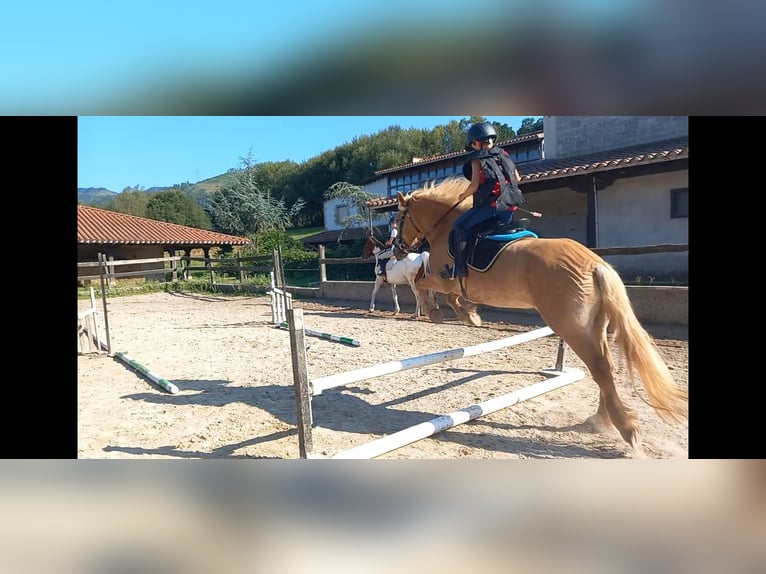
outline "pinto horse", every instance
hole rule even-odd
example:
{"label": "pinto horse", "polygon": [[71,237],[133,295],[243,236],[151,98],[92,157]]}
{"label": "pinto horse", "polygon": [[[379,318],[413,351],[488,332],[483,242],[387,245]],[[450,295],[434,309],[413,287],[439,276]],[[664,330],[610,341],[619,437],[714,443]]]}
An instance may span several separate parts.
{"label": "pinto horse", "polygon": [[[376,277],[371,297],[369,311],[374,312],[376,294],[384,282],[390,285],[395,309],[394,316],[400,312],[400,308],[396,289],[397,285],[408,284],[414,295],[416,304],[413,318],[417,319],[421,314],[421,303],[427,295],[416,286],[416,282],[428,273],[428,267],[429,253],[426,251],[422,253],[410,253],[400,260],[394,257],[393,247],[387,248],[371,235],[366,240],[363,251],[363,257],[368,258],[374,255],[376,263],[375,265]],[[386,275],[378,274],[379,260],[389,258],[386,267]]]}
{"label": "pinto horse", "polygon": [[[616,392],[613,361],[610,354],[607,333],[613,333],[616,345],[625,357],[630,381],[634,386],[634,370],[642,380],[648,401],[662,419],[668,423],[681,422],[687,417],[688,391],[676,385],[652,338],[638,321],[621,278],[612,266],[594,252],[575,240],[567,238],[540,238],[530,234],[520,239],[499,244],[493,259],[483,268],[469,265],[468,277],[460,279],[434,272],[420,280],[419,287],[447,295],[447,301],[462,322],[477,326],[482,324],[475,305],[482,304],[498,308],[535,309],[551,329],[568,345],[586,365],[600,390],[598,410],[587,421],[595,429],[602,430],[612,423],[639,458],[643,454],[640,429],[636,413],[624,405]],[[470,207],[471,197],[457,204],[458,196],[470,183],[463,178],[450,178],[437,185],[433,184],[406,195],[398,193],[398,229],[397,246],[405,252],[415,250],[425,239],[429,243],[432,268],[436,270],[452,265],[449,237],[454,220]],[[440,310],[432,310],[428,317],[437,322],[441,320]]]}

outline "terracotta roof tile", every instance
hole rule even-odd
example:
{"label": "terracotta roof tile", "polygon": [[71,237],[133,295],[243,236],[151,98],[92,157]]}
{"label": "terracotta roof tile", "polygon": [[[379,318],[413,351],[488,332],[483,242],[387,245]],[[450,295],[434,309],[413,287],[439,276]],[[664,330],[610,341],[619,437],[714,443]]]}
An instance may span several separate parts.
{"label": "terracotta roof tile", "polygon": [[78,243],[87,244],[159,244],[204,245],[247,245],[251,241],[247,238],[224,234],[115,212],[84,205],[78,205],[77,237]]}
{"label": "terracotta roof tile", "polygon": [[[521,176],[520,184],[624,168],[687,158],[689,153],[687,136],[670,139],[578,156],[563,158],[536,160],[517,164]],[[366,205],[374,209],[380,209],[398,205],[396,196],[374,198],[367,201]],[[456,154],[448,154],[444,157]]]}
{"label": "terracotta roof tile", "polygon": [[604,151],[575,157],[537,160],[518,165],[521,176],[520,183],[545,180],[622,168],[630,166],[644,165],[652,163],[659,163],[672,160],[688,158],[688,136],[675,138],[617,149]]}

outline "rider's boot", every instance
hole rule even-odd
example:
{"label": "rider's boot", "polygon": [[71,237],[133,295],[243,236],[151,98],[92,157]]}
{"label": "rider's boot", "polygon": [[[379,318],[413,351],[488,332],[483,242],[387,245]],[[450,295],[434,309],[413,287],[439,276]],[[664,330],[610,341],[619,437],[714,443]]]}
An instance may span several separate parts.
{"label": "rider's boot", "polygon": [[440,274],[443,279],[454,279],[457,277],[463,277],[467,276],[466,254],[466,249],[467,243],[462,233],[456,232],[455,231],[456,239],[453,245],[454,259],[454,265],[451,269],[447,268]]}

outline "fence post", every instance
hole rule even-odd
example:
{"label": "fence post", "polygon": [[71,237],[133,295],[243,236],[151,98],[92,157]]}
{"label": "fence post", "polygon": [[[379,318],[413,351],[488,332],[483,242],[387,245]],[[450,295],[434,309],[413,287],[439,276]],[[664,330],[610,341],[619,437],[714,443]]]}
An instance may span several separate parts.
{"label": "fence post", "polygon": [[[109,287],[113,287],[116,284],[115,271],[114,265],[108,265],[107,270],[108,283]],[[114,256],[110,255],[107,259],[111,262],[115,261],[114,260]],[[106,257],[105,260],[106,262]]]}
{"label": "fence post", "polygon": [[294,389],[296,401],[297,422],[299,441],[299,453],[301,459],[306,459],[313,452],[313,441],[312,430],[313,418],[311,408],[311,393],[308,376],[302,309],[295,309],[289,308],[287,314],[289,327],[294,383]]}
{"label": "fence post", "polygon": [[242,268],[242,264],[240,256],[239,252],[238,254],[237,252],[236,257],[237,265],[239,273],[239,278],[240,284],[243,284],[245,280],[244,272]]}
{"label": "fence post", "polygon": [[[106,256],[101,253],[98,254],[99,260],[100,281],[101,287],[101,294],[104,313],[105,335],[106,333],[107,352],[108,356],[112,357],[112,350],[111,345],[109,324],[108,320],[107,299],[107,295],[105,285],[105,280]],[[99,341],[98,345],[100,345]]]}
{"label": "fence post", "polygon": [[283,289],[284,285],[282,281],[283,279],[283,275],[281,269],[282,263],[279,250],[275,248],[273,251],[273,261],[275,285],[278,288]]}
{"label": "fence post", "polygon": [[327,282],[326,265],[324,262],[325,256],[325,245],[320,243],[319,248],[319,253],[320,265],[319,269],[320,273],[320,284]]}
{"label": "fence post", "polygon": [[203,252],[204,255],[206,268],[208,269],[210,278],[210,283],[211,287],[215,286],[215,276],[209,250],[208,248],[205,248]]}
{"label": "fence post", "polygon": [[281,245],[282,244],[278,245],[279,266],[279,270],[280,278],[279,276],[280,286],[281,289],[286,289],[286,283],[284,271],[284,265]]}

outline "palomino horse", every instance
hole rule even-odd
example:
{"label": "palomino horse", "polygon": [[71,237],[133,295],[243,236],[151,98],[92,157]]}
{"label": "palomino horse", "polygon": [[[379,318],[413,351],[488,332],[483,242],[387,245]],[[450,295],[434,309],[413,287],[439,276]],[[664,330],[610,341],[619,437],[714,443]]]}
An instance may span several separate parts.
{"label": "palomino horse", "polygon": [[[417,319],[421,313],[421,304],[427,294],[420,291],[416,284],[418,280],[427,274],[429,254],[427,251],[422,253],[410,253],[400,260],[394,257],[393,247],[387,248],[379,243],[371,234],[364,244],[363,256],[367,258],[374,255],[376,262],[375,267],[376,277],[371,297],[369,311],[374,311],[376,294],[384,282],[390,285],[395,309],[394,316],[400,312],[396,285],[409,284],[414,295],[416,304],[413,318]],[[379,261],[386,258],[390,258],[386,265],[386,276],[377,274]]]}
{"label": "palomino horse", "polygon": [[[525,237],[505,245],[488,268],[482,271],[471,265],[461,287],[459,281],[433,272],[419,282],[419,287],[446,294],[448,302],[461,321],[477,326],[481,324],[475,304],[482,304],[499,308],[536,309],[547,324],[585,363],[600,390],[599,407],[587,421],[599,431],[612,423],[638,456],[642,455],[641,435],[636,413],[624,406],[615,389],[614,366],[609,350],[607,333],[614,333],[614,341],[625,357],[631,385],[635,369],[643,382],[649,403],[665,422],[683,422],[687,412],[688,391],[675,384],[651,337],[638,321],[621,278],[611,265],[585,246],[573,239]],[[448,243],[453,221],[470,207],[471,197],[457,205],[457,197],[470,183],[462,178],[450,178],[437,185],[432,185],[405,195],[398,193],[399,211],[397,244],[405,253],[415,249],[425,240],[429,242],[432,268],[437,271],[452,264]]]}

